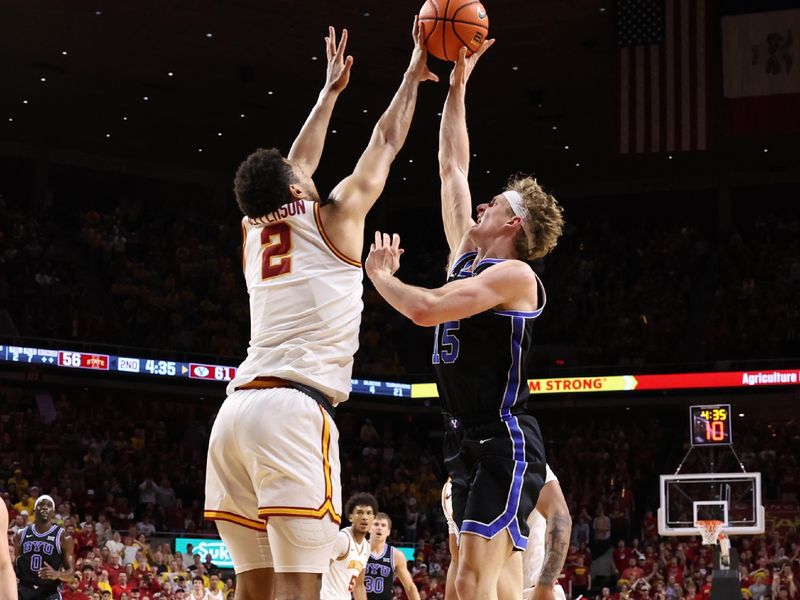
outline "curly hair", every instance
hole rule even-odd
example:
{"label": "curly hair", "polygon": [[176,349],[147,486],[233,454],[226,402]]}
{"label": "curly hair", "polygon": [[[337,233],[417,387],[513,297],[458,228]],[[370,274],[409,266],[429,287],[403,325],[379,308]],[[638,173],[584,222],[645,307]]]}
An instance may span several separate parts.
{"label": "curly hair", "polygon": [[529,248],[528,240],[524,230],[520,227],[515,243],[515,248],[519,257],[524,260],[534,260],[542,257],[549,253],[557,244],[559,238],[562,234],[564,225],[563,209],[552,195],[546,193],[534,177],[517,174],[510,177],[507,183],[506,190],[513,190],[520,194],[530,215],[529,221],[533,237],[533,247]]}
{"label": "curly hair", "polygon": [[345,508],[345,514],[349,516],[357,506],[368,506],[372,508],[374,513],[378,514],[378,503],[376,499],[372,494],[362,492],[354,494],[347,500]]}
{"label": "curly hair", "polygon": [[237,203],[242,213],[246,216],[253,219],[262,217],[293,200],[289,187],[296,179],[291,168],[286,162],[277,148],[257,150],[251,154],[239,165],[234,178],[234,190]]}

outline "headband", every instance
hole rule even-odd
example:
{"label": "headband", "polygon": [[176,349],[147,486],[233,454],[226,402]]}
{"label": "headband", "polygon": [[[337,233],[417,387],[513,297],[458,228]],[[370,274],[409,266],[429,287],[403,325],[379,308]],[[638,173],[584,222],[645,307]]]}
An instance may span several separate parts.
{"label": "headband", "polygon": [[530,225],[530,213],[524,203],[522,196],[517,192],[513,190],[505,190],[502,194],[508,202],[514,214],[521,218],[521,225],[526,237],[528,245],[528,252],[530,253],[534,246],[533,234]]}
{"label": "headband", "polygon": [[55,508],[55,503],[53,499],[50,495],[45,494],[38,497],[35,503],[34,508],[35,510],[38,506],[38,505],[44,501],[49,500],[53,505]]}

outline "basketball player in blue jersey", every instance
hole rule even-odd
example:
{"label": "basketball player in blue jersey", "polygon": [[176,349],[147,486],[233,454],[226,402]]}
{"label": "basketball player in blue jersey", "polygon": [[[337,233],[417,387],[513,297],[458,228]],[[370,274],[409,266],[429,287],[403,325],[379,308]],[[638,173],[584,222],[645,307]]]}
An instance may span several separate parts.
{"label": "basketball player in blue jersey", "polygon": [[410,574],[404,554],[398,549],[388,544],[387,540],[391,533],[391,518],[385,513],[381,512],[376,515],[370,531],[370,554],[365,573],[365,586],[368,600],[391,600],[394,596],[393,583],[396,577],[404,589],[408,600],[420,600],[419,593]]}
{"label": "basketball player in blue jersey", "polygon": [[538,422],[526,412],[529,393],[526,374],[532,343],[533,323],[543,311],[546,300],[544,288],[527,262],[544,256],[554,248],[563,230],[562,210],[552,195],[546,194],[532,177],[512,177],[503,192],[477,207],[477,218],[473,220],[468,180],[469,152],[465,105],[466,83],[477,61],[493,43],[490,39],[468,60],[462,51],[452,73],[450,89],[442,114],[439,153],[444,227],[451,252],[448,282],[436,290],[406,285],[394,276],[402,253],[399,237],[377,232],[365,268],[375,287],[390,305],[419,325],[436,327],[432,361],[435,368],[447,426],[445,438],[445,462],[452,481],[453,516],[460,531],[459,562],[456,584],[459,600],[495,600],[499,575],[512,552],[526,549],[528,529],[526,519],[533,509],[545,480],[545,453]]}
{"label": "basketball player in blue jersey", "polygon": [[327,572],[342,513],[338,432],[333,418],[335,406],[349,397],[354,353],[358,347],[363,276],[360,262],[366,215],[383,190],[393,160],[405,142],[415,108],[420,82],[438,79],[427,68],[421,28],[415,19],[413,32],[414,50],[399,88],[374,129],[369,142],[351,174],[343,179],[327,197],[321,199],[312,177],[318,165],[334,104],[349,80],[352,58],[345,55],[347,32],[338,44],[332,27],[326,40],[328,62],[326,82],[317,102],[286,157],[276,149],[257,150],[239,166],[233,183],[236,201],[243,215],[243,270],[250,301],[251,334],[247,355],[230,384],[210,434],[205,487],[205,519],[214,520],[231,556],[237,576],[236,600],[319,600],[322,573]]}
{"label": "basketball player in blue jersey", "polygon": [[34,507],[35,520],[33,524],[22,528],[15,536],[17,576],[19,580],[18,590],[19,600],[61,600],[61,583],[71,581],[74,574],[73,553],[74,541],[63,528],[53,523],[52,518],[55,512],[54,500],[48,495],[42,495],[37,500]]}
{"label": "basketball player in blue jersey", "polygon": [[5,501],[0,500],[0,598],[6,598],[10,600],[17,600],[17,584],[9,550],[8,537],[4,532],[8,531],[9,523],[9,517]]}

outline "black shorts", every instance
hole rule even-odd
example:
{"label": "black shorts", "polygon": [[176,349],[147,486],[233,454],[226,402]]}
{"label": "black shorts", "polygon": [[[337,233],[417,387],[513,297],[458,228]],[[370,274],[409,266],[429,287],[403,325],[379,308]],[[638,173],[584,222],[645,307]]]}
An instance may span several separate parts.
{"label": "black shorts", "polygon": [[18,592],[19,600],[61,600],[61,595],[58,588],[53,589],[53,586],[39,586],[35,587],[24,583],[18,583]]}
{"label": "black shorts", "polygon": [[534,508],[545,481],[546,462],[544,446],[538,423],[534,417],[525,414],[511,417],[508,421],[491,423],[472,427],[462,427],[456,418],[445,417],[444,459],[452,484],[453,518],[461,533],[471,533],[489,539],[503,531],[508,531],[515,550],[526,550],[529,531],[527,519]]}

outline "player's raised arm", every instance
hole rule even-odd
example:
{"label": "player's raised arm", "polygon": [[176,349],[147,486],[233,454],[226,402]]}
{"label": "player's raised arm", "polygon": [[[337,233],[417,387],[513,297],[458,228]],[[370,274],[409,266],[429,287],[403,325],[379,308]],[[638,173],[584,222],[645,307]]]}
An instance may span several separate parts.
{"label": "player's raised arm", "polygon": [[363,219],[381,193],[387,180],[391,164],[404,144],[416,106],[418,87],[421,82],[429,80],[438,82],[438,77],[429,70],[426,63],[427,56],[422,37],[422,29],[415,16],[413,31],[414,47],[411,59],[400,86],[387,109],[376,124],[367,147],[361,156],[352,174],[339,183],[331,193],[330,199],[350,216]]}
{"label": "player's raised arm", "polygon": [[289,151],[287,159],[296,163],[310,178],[318,166],[323,149],[327,130],[335,103],[339,95],[348,84],[354,57],[345,54],[348,37],[348,32],[345,28],[337,45],[335,28],[329,27],[328,35],[325,39],[327,62],[326,80],[316,103]]}
{"label": "player's raised arm", "polygon": [[466,48],[462,48],[454,65],[450,78],[450,87],[443,109],[439,135],[439,167],[441,183],[442,215],[444,228],[451,254],[457,254],[466,230],[473,225],[471,197],[468,184],[468,177],[470,158],[469,136],[467,130],[465,100],[466,84],[475,65],[485,51],[494,44],[494,38],[484,42],[479,50],[467,59]]}

